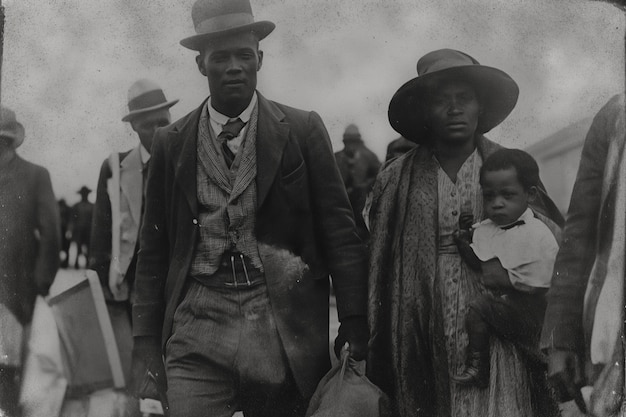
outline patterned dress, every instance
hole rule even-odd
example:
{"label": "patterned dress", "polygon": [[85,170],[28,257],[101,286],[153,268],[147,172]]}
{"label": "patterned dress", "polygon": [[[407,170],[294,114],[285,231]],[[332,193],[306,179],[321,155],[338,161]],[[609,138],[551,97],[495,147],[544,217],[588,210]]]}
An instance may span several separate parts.
{"label": "patterned dress", "polygon": [[432,315],[431,320],[440,320],[443,327],[445,352],[437,352],[436,357],[447,362],[447,366],[438,367],[448,371],[448,375],[439,374],[440,386],[445,389],[445,380],[450,389],[451,401],[451,415],[456,417],[471,416],[510,416],[521,417],[533,415],[530,406],[530,389],[528,373],[515,349],[509,345],[505,346],[495,338],[491,338],[491,364],[490,387],[486,389],[460,386],[453,383],[447,376],[461,372],[465,361],[465,351],[468,341],[464,326],[464,322],[470,301],[486,289],[479,283],[479,275],[465,264],[458,253],[452,237],[453,232],[458,229],[459,215],[463,212],[472,212],[476,221],[482,219],[482,196],[479,183],[479,172],[482,161],[478,152],[474,151],[463,164],[454,183],[440,166],[438,172],[438,215],[439,247],[434,287],[434,305],[439,314]]}

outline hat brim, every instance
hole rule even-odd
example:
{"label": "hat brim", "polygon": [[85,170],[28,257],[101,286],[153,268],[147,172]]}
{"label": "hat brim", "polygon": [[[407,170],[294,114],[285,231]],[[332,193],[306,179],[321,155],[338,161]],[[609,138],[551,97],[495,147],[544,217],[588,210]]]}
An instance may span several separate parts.
{"label": "hat brim", "polygon": [[15,124],[15,129],[5,130],[7,129],[0,129],[0,137],[8,138],[12,140],[12,145],[14,149],[18,148],[23,142],[25,137],[25,133],[24,128],[22,124],[18,122],[14,122]]}
{"label": "hat brim", "polygon": [[176,100],[169,101],[153,106],[132,111],[121,119],[125,122],[130,121],[139,115],[147,113],[153,111],[171,107],[177,103],[178,103],[179,99],[174,99]]}
{"label": "hat brim", "polygon": [[465,81],[472,84],[481,98],[483,110],[478,122],[477,133],[481,134],[486,133],[506,119],[516,105],[519,94],[519,88],[516,82],[506,73],[496,68],[479,65],[468,65],[450,68],[427,74],[415,78],[407,82],[397,90],[390,103],[388,111],[388,117],[392,128],[406,138],[417,143],[424,143],[427,130],[425,123],[425,115],[422,110],[428,87],[441,80],[454,80]]}
{"label": "hat brim", "polygon": [[252,32],[256,34],[260,40],[261,40],[268,36],[275,28],[275,23],[268,21],[259,21],[256,22],[219,31],[191,36],[180,41],[180,44],[186,48],[196,51],[201,51],[203,46],[208,40],[242,32]]}

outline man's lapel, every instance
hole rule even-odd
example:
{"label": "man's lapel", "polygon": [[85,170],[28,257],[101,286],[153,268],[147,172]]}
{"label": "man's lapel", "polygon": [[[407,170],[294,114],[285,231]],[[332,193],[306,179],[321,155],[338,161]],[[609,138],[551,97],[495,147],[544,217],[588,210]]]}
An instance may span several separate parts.
{"label": "man's lapel", "polygon": [[197,146],[198,124],[202,108],[206,103],[206,99],[200,107],[190,114],[183,125],[169,133],[172,137],[172,143],[176,144],[172,148],[172,152],[175,165],[175,180],[185,196],[193,215],[196,216],[198,212],[196,167],[197,161]]}
{"label": "man's lapel", "polygon": [[120,163],[120,188],[123,195],[128,202],[133,220],[136,224],[140,223],[143,183],[143,177],[142,173],[143,165],[141,161],[140,147],[138,146],[130,151],[126,157]]}
{"label": "man's lapel", "polygon": [[281,162],[283,152],[289,136],[289,125],[284,120],[285,116],[281,110],[273,103],[264,98],[261,94],[257,92],[259,109],[256,144],[257,162],[257,185],[258,207],[262,206],[273,182]]}

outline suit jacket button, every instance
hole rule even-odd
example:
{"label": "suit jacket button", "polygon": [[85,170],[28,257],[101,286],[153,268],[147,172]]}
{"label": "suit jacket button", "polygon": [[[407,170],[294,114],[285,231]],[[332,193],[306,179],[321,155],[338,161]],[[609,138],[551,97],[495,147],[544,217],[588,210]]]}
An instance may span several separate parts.
{"label": "suit jacket button", "polygon": [[198,220],[194,218],[192,221],[193,224],[196,225],[198,224]]}

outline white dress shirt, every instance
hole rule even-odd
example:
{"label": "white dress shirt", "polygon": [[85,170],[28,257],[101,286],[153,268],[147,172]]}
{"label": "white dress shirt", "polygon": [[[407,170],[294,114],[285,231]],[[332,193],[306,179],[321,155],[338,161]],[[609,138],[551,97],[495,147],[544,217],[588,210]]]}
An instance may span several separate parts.
{"label": "white dress shirt", "polygon": [[[248,127],[248,123],[251,117],[252,112],[258,100],[256,92],[255,91],[250,102],[246,109],[244,109],[242,113],[236,117],[232,118],[233,119],[239,118],[246,124],[242,129],[237,137],[227,141],[226,143],[229,149],[236,155],[240,147]],[[209,117],[210,121],[210,125],[216,137],[222,132],[224,126],[231,118],[222,114],[213,108],[211,101],[211,97],[207,102]]]}
{"label": "white dress shirt", "polygon": [[502,228],[489,219],[483,221],[473,226],[474,232],[471,246],[478,258],[482,261],[486,261],[497,258],[508,273],[511,283],[515,289],[528,292],[536,288],[549,288],[551,281],[555,259],[559,248],[555,238],[551,231],[542,221],[535,217],[532,209],[528,208],[518,219],[525,222],[506,230]]}

